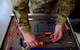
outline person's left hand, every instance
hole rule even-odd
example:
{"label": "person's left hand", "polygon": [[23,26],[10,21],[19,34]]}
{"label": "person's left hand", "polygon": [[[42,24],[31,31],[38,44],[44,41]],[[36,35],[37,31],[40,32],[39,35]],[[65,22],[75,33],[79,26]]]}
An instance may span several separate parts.
{"label": "person's left hand", "polygon": [[62,35],[62,27],[64,26],[57,24],[55,27],[55,31],[50,37],[52,42],[56,42],[61,39]]}

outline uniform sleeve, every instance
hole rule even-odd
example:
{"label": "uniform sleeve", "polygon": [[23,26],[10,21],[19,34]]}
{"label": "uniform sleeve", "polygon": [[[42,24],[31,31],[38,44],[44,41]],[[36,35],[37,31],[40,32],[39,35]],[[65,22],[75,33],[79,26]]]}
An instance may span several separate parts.
{"label": "uniform sleeve", "polygon": [[59,2],[59,10],[58,19],[57,17],[56,21],[57,19],[56,24],[61,24],[62,25],[66,22],[67,18],[69,15],[69,13],[70,15],[73,10],[76,4],[76,0],[63,0]]}
{"label": "uniform sleeve", "polygon": [[26,32],[32,31],[31,30],[31,29],[28,19],[28,0],[12,0],[13,10],[16,15],[17,19],[17,22],[21,31],[25,33]]}

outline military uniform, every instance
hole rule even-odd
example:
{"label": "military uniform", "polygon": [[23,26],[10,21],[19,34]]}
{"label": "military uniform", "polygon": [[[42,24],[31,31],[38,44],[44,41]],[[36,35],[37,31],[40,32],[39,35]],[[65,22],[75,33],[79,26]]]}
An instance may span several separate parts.
{"label": "military uniform", "polygon": [[67,18],[72,11],[76,4],[76,0],[12,0],[13,7],[13,11],[14,11],[17,17],[17,21],[19,25],[19,26],[23,32],[27,32],[31,31],[31,29],[28,19],[28,2],[32,3],[31,4],[31,5],[30,9],[34,12],[32,13],[40,13],[53,14],[58,14],[58,18],[56,20],[56,24],[60,24],[63,25],[66,21]]}

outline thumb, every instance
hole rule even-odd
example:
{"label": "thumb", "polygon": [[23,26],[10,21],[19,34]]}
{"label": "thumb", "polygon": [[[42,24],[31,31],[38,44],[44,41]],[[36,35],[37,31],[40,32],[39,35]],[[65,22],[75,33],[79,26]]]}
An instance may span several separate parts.
{"label": "thumb", "polygon": [[50,34],[50,38],[53,38],[54,35],[52,34],[51,36]]}
{"label": "thumb", "polygon": [[57,33],[59,32],[55,32],[53,38],[53,39],[57,39],[57,35],[58,37]]}

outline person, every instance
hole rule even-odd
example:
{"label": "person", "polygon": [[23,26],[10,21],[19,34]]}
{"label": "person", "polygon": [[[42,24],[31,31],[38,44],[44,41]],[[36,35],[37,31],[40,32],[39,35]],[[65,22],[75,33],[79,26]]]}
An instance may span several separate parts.
{"label": "person", "polygon": [[[35,13],[39,13],[54,14],[58,14],[58,16],[56,20],[55,32],[54,33],[53,35],[50,36],[52,39],[51,40],[53,42],[55,42],[59,40],[62,36],[62,28],[67,19],[67,18],[74,8],[76,3],[76,0],[17,0],[12,0],[13,10],[15,13],[17,17],[17,23],[18,21],[19,28],[23,35],[26,42],[27,46],[31,47],[35,47],[39,45],[38,44],[34,34],[31,32],[31,28],[28,20],[28,2],[30,1],[31,5],[30,9],[32,9],[33,15]],[[54,34],[54,37],[52,38],[52,37]]]}

